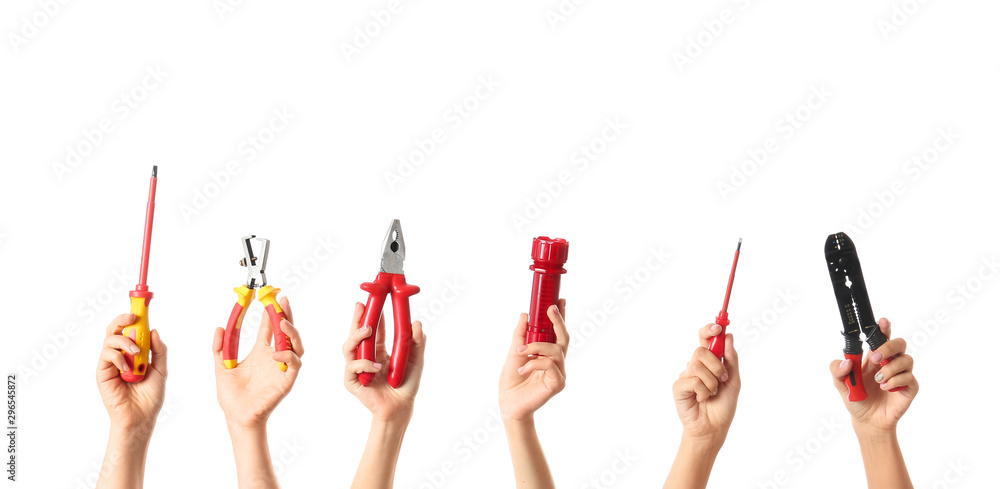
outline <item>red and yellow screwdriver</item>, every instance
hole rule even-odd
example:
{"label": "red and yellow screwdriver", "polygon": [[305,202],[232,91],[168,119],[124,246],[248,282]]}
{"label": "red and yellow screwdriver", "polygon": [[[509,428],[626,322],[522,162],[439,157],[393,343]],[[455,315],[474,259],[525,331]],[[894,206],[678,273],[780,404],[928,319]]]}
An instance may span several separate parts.
{"label": "red and yellow screwdriver", "polygon": [[148,317],[148,306],[153,296],[146,286],[155,202],[155,198],[157,179],[157,166],[153,165],[146,212],[142,255],[141,258],[139,282],[129,294],[131,303],[131,313],[136,316],[135,322],[123,329],[122,335],[131,339],[140,349],[139,353],[131,354],[122,350],[128,370],[120,372],[120,376],[124,381],[133,383],[143,381],[149,361],[150,341],[150,331]]}
{"label": "red and yellow screwdriver", "polygon": [[709,348],[718,359],[723,359],[725,343],[726,328],[730,323],[728,316],[728,305],[732,289],[741,247],[742,240],[740,237],[735,254],[722,308],[715,320],[715,324],[718,324],[722,329],[719,334],[711,339]]}

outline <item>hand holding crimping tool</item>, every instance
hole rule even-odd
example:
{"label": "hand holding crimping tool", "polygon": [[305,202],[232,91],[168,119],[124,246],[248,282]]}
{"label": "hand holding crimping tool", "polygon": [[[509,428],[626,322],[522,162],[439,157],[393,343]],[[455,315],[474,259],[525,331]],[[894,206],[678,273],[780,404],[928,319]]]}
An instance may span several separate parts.
{"label": "hand holding crimping tool", "polygon": [[[853,241],[844,232],[828,236],[825,246],[825,254],[829,272],[842,320],[845,345],[844,351],[845,359],[851,360],[852,370],[845,379],[849,392],[849,402],[862,401],[868,398],[862,377],[862,362],[863,348],[859,333],[863,331],[871,351],[875,351],[888,340],[881,331],[873,313],[861,267]],[[881,367],[887,365],[891,358],[885,358],[880,363]],[[890,390],[895,392],[906,387],[898,387]]]}
{"label": "hand holding crimping tool", "polygon": [[[394,321],[394,340],[387,375],[389,385],[397,389],[403,382],[408,362],[412,330],[409,307],[409,297],[418,293],[419,287],[406,284],[403,268],[405,256],[405,247],[399,219],[392,221],[384,242],[380,270],[374,282],[363,283],[360,288],[369,293],[361,326],[371,327],[372,334],[361,342],[357,350],[357,359],[376,360],[376,336],[385,333],[378,331],[386,297],[391,291]],[[370,385],[375,375],[366,372],[359,375],[359,380],[364,387]]]}
{"label": "hand holding crimping tool", "polygon": [[[289,337],[281,330],[281,324],[285,317],[285,313],[279,305],[277,298],[280,289],[267,285],[265,272],[269,249],[269,240],[252,235],[242,238],[244,257],[239,263],[248,269],[246,284],[233,289],[238,296],[227,325],[223,342],[223,360],[226,368],[231,369],[237,366],[240,331],[245,314],[259,287],[260,291],[259,301],[264,304],[273,332],[275,351],[284,351],[290,348]],[[255,254],[252,243],[255,240],[260,242],[260,255]],[[287,365],[283,362],[277,362],[279,369],[285,372]]]}
{"label": "hand holding crimping tool", "polygon": [[130,291],[131,313],[136,316],[135,322],[128,326],[124,327],[121,334],[131,339],[140,349],[139,353],[132,354],[122,350],[128,370],[120,372],[120,376],[124,381],[132,383],[144,380],[149,361],[150,341],[150,330],[148,316],[148,306],[154,294],[148,290],[146,283],[149,259],[157,180],[157,165],[152,168],[146,213],[142,254],[141,258],[139,282],[134,290]]}
{"label": "hand holding crimping tool", "polygon": [[742,240],[740,237],[734,258],[722,308],[716,318],[714,323],[721,326],[721,332],[716,336],[711,339],[709,348],[718,359],[723,360],[725,346],[726,328],[730,323],[728,316],[728,305],[733,285],[741,247]]}
{"label": "hand holding crimping tool", "polygon": [[532,255],[533,263],[529,268],[534,272],[526,338],[526,344],[536,342],[556,343],[557,338],[551,321],[548,316],[547,312],[550,307],[558,303],[561,275],[567,272],[564,265],[568,257],[568,242],[563,239],[543,236],[534,238],[532,248]]}

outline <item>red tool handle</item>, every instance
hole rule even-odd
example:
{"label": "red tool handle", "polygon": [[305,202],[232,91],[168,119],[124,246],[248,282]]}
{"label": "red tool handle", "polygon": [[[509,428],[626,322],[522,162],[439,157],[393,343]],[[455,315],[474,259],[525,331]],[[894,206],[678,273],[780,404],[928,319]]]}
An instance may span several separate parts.
{"label": "red tool handle", "polygon": [[[356,351],[356,358],[368,360],[374,362],[376,358],[376,342],[379,324],[386,296],[390,291],[389,281],[384,278],[384,274],[380,273],[374,282],[366,282],[361,285],[361,289],[369,293],[361,326],[368,326],[372,332],[370,336],[362,340]],[[370,385],[374,377],[373,373],[364,372],[359,375],[359,380],[364,387]]]}
{"label": "red tool handle", "polygon": [[238,358],[238,354],[239,340],[241,328],[241,322],[246,310],[240,303],[235,304],[228,321],[224,335],[223,346],[222,350],[224,363],[227,368],[235,368]]}
{"label": "red tool handle", "polygon": [[862,401],[867,399],[868,396],[864,386],[862,375],[862,355],[858,354],[849,354],[845,353],[845,359],[851,360],[852,364],[851,370],[845,378],[845,383],[849,390],[849,394],[848,398],[850,402]]}
{"label": "red tool handle", "polygon": [[[397,388],[403,383],[408,362],[412,331],[409,307],[409,297],[419,292],[419,287],[407,284],[402,274],[379,273],[374,282],[362,283],[361,288],[369,294],[364,315],[362,319],[362,325],[371,328],[372,334],[360,343],[355,358],[376,361],[376,338],[379,333],[378,327],[386,297],[391,290],[394,316],[394,337],[393,348],[388,369],[387,378],[390,386]],[[370,385],[375,375],[371,373],[359,373],[359,380],[364,387]]]}
{"label": "red tool handle", "polygon": [[[274,347],[276,352],[290,350],[291,346],[290,338],[282,331],[281,326],[282,321],[287,317],[279,304],[277,298],[280,289],[268,285],[261,288],[259,294],[259,299],[261,303],[265,305],[265,310],[268,315],[269,321],[272,328]],[[278,361],[277,364],[281,371],[287,371],[287,365],[283,362]]]}
{"label": "red tool handle", "polygon": [[711,338],[709,348],[715,356],[720,359],[723,359],[725,346],[726,328],[730,323],[728,319],[728,313],[723,312],[718,316],[716,318],[715,323],[721,326],[721,332],[717,335]]}

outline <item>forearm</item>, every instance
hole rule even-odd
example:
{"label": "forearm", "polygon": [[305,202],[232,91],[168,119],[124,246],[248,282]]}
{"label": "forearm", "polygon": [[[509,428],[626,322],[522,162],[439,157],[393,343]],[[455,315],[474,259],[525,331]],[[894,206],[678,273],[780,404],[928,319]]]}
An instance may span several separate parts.
{"label": "forearm", "polygon": [[913,486],[906,468],[902,453],[897,438],[895,428],[887,430],[878,429],[861,426],[855,426],[855,431],[858,437],[867,478],[868,486],[883,489],[912,489]]}
{"label": "forearm", "polygon": [[269,452],[266,429],[266,425],[251,429],[230,425],[229,430],[233,446],[238,478],[238,487],[242,489],[253,489],[280,488],[273,466]]}
{"label": "forearm", "polygon": [[517,488],[526,489],[550,489],[555,487],[554,482],[535,429],[533,418],[517,421],[504,419],[504,424],[513,465]]}
{"label": "forearm", "polygon": [[723,443],[710,441],[683,436],[673,465],[664,486],[664,489],[683,489],[702,488],[706,487],[716,458]]}
{"label": "forearm", "polygon": [[144,469],[152,428],[145,428],[129,429],[112,426],[109,436],[106,452],[96,487],[100,489],[141,489],[143,485]]}
{"label": "forearm", "polygon": [[357,489],[392,489],[395,470],[404,435],[409,422],[409,418],[393,421],[373,420],[368,440],[351,487]]}

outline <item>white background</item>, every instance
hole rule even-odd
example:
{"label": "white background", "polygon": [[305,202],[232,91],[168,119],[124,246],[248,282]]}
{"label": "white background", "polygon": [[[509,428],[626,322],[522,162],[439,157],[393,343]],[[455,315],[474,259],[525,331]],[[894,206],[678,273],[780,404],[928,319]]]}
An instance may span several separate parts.
{"label": "white background", "polygon": [[[285,487],[348,487],[365,442],[370,415],[342,386],[342,345],[354,302],[366,298],[358,285],[375,277],[383,236],[391,218],[401,218],[407,245],[406,278],[423,289],[411,302],[428,335],[427,366],[397,471],[397,487],[512,487],[506,440],[494,421],[497,378],[518,313],[529,305],[531,237],[549,233],[572,242],[563,289],[575,346],[568,358],[568,388],[537,413],[537,427],[558,484],[575,489],[611,469],[619,451],[637,459],[613,481],[618,487],[660,487],[672,462],[681,431],[668,390],[696,345],[696,330],[717,314],[737,237],[745,239],[730,312],[741,353],[744,384],[737,417],[712,475],[712,487],[766,487],[783,470],[786,487],[860,487],[864,480],[859,450],[826,367],[844,345],[821,248],[828,233],[853,228],[876,315],[889,317],[914,350],[921,392],[898,428],[912,478],[918,487],[984,487],[995,483],[996,423],[990,350],[997,339],[997,283],[977,278],[985,260],[996,259],[997,102],[1000,83],[996,1],[928,2],[906,17],[892,15],[904,1],[585,2],[552,26],[556,2],[404,2],[359,52],[344,53],[387,2],[246,2],[220,15],[214,3],[70,2],[51,16],[36,1],[16,0],[0,6],[5,45],[0,51],[0,197],[0,289],[6,313],[1,361],[6,371],[20,371],[20,487],[91,487],[102,457],[109,423],[95,386],[93,370],[107,322],[129,308],[126,290],[135,286],[150,165],[161,165],[151,269],[151,320],[171,349],[167,402],[150,448],[145,487],[235,487],[235,466],[215,388],[210,349],[214,327],[225,324],[243,273],[239,237],[252,232],[272,239],[270,281],[289,295],[307,350],[300,379],[268,423],[271,447]],[[447,137],[394,187],[385,180],[437,128]],[[295,116],[251,161],[240,147],[267,127],[275,109]],[[724,198],[719,189],[769,137],[777,148]],[[628,127],[608,144],[593,139],[616,117]],[[113,128],[90,150],[86,138],[106,117]],[[608,300],[618,308],[597,327],[587,322]],[[157,67],[166,77],[151,91],[136,87]],[[500,83],[486,98],[473,98],[481,77]],[[527,213],[530,201],[543,207],[519,228],[511,216]],[[89,153],[65,168],[68,145]],[[319,239],[338,243],[334,254],[317,253]],[[950,320],[936,329],[926,324],[941,309]],[[449,281],[462,287],[456,299],[444,304]],[[133,92],[140,100],[125,113],[121,96]],[[475,106],[457,124],[453,105]],[[581,161],[580,145],[604,151]],[[938,131],[960,135],[946,149]],[[823,102],[809,96],[813,88],[831,93]],[[798,128],[777,122],[798,112]],[[661,267],[649,249],[670,253]],[[433,475],[451,462],[458,474]],[[959,286],[978,290],[959,302]],[[565,170],[570,184],[550,184]],[[246,324],[256,330],[257,305]],[[475,438],[475,453],[459,447]]]}

